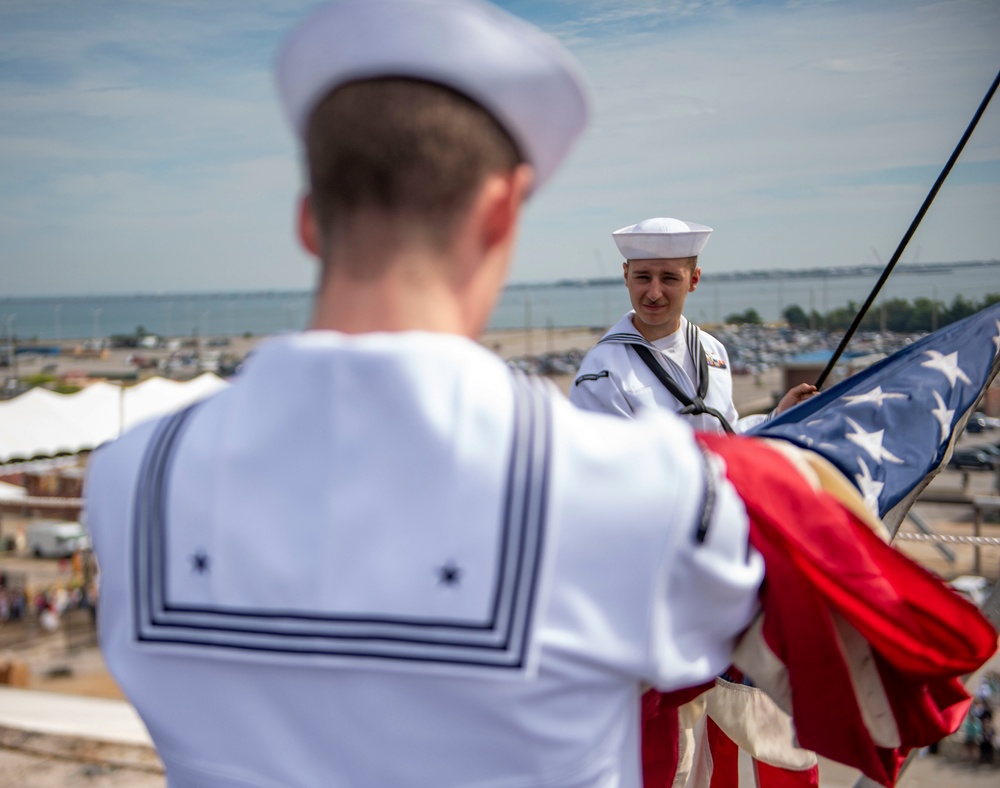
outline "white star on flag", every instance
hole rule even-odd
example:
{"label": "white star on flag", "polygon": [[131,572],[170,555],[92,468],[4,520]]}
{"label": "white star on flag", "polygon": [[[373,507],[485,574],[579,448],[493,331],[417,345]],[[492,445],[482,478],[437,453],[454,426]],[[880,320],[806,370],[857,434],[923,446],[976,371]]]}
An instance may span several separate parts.
{"label": "white star on flag", "polygon": [[930,411],[937,419],[941,427],[941,442],[946,441],[951,431],[951,426],[955,411],[947,409],[943,400],[937,390],[932,390],[932,393],[937,403],[938,407]]}
{"label": "white star on flag", "polygon": [[895,463],[902,464],[902,460],[894,455],[883,447],[884,429],[871,432],[866,432],[857,422],[850,418],[844,418],[856,432],[846,434],[846,438],[864,450],[877,462],[881,464],[883,459]]}
{"label": "white star on flag", "polygon": [[915,497],[943,467],[957,428],[975,409],[982,394],[1000,372],[1000,303],[996,303],[965,319],[939,329],[794,407],[751,429],[750,434],[787,440],[822,454],[856,484],[869,504],[877,495],[879,515],[892,533],[899,527]]}
{"label": "white star on flag", "polygon": [[924,354],[930,356],[930,360],[921,363],[921,366],[938,371],[945,375],[948,379],[953,389],[957,380],[961,380],[968,385],[972,385],[971,381],[965,373],[958,365],[957,361],[958,351],[945,355],[936,350],[927,350]]}
{"label": "white star on flag", "polygon": [[872,403],[879,407],[881,407],[887,399],[906,399],[908,395],[900,393],[884,393],[879,385],[864,394],[843,397],[845,405],[854,405],[866,403]]}
{"label": "white star on flag", "polygon": [[800,433],[799,438],[803,443],[803,444],[809,448],[832,450],[835,450],[839,447],[835,444],[827,442],[822,442],[817,443],[812,437]]}
{"label": "white star on flag", "polygon": [[884,483],[873,478],[869,468],[860,456],[856,457],[863,472],[854,476],[865,503],[876,516],[879,514],[879,498],[884,487]]}

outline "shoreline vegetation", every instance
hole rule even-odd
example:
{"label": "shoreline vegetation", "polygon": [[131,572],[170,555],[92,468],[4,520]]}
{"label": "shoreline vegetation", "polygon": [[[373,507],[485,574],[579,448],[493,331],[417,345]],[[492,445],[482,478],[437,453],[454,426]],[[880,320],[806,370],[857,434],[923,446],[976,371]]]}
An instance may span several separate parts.
{"label": "shoreline vegetation", "polygon": [[[866,331],[918,332],[929,332],[972,315],[1000,301],[1000,292],[986,293],[982,300],[969,300],[960,294],[954,297],[950,305],[940,300],[923,297],[916,298],[912,302],[902,298],[887,299],[873,305],[862,319],[859,328]],[[796,303],[784,309],[782,317],[791,328],[833,331],[846,330],[859,313],[861,305],[852,300],[844,306],[822,313],[814,309],[809,313]],[[750,308],[741,313],[728,314],[723,322],[730,325],[764,324],[756,309]]]}

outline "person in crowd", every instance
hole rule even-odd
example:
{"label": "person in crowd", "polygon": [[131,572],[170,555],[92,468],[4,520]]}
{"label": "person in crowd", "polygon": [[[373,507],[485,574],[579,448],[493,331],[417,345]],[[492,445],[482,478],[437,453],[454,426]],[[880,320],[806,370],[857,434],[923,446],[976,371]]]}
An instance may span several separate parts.
{"label": "person in crowd", "polygon": [[966,756],[970,758],[976,758],[978,747],[982,737],[982,721],[976,712],[979,701],[975,701],[963,721],[961,728],[961,733],[962,741]]}
{"label": "person in crowd", "polygon": [[996,729],[994,725],[992,712],[988,707],[981,719],[982,732],[979,747],[979,763],[992,764],[994,760],[996,733]]}

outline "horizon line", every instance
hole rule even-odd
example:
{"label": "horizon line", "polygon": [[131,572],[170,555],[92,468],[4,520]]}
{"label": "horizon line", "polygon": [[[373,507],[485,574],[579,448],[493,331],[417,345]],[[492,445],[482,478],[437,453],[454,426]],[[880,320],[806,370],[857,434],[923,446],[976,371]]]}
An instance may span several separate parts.
{"label": "horizon line", "polygon": [[[259,288],[244,290],[173,290],[100,292],[65,294],[0,295],[0,303],[19,301],[80,300],[103,298],[118,299],[143,298],[154,300],[178,297],[185,298],[213,298],[224,295],[244,298],[266,296],[283,297],[291,295],[311,296],[315,291],[311,288]],[[885,266],[870,264],[843,266],[824,266],[812,268],[786,269],[775,268],[740,271],[702,272],[702,282],[760,279],[801,278],[831,276],[852,276],[881,272]],[[985,260],[970,260],[945,262],[899,263],[893,273],[929,273],[946,272],[955,268],[989,267],[1000,264],[1000,258]],[[620,282],[620,275],[610,276],[568,278],[553,280],[508,282],[502,290],[515,290],[535,287],[596,286]]]}

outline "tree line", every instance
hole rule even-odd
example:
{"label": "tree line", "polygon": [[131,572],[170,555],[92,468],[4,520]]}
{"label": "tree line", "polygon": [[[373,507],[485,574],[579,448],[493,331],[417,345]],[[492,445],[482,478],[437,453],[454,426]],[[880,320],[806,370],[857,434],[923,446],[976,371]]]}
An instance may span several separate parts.
{"label": "tree line", "polygon": [[[860,323],[860,330],[905,332],[909,333],[935,330],[969,316],[1000,301],[1000,293],[990,293],[980,301],[967,299],[958,294],[950,304],[924,297],[917,298],[911,302],[902,298],[887,299],[873,305]],[[844,330],[850,327],[861,306],[852,300],[846,305],[822,314],[815,310],[808,313],[797,304],[787,307],[781,314],[790,327],[824,330]],[[762,324],[763,320],[755,309],[751,308],[744,312],[727,315],[725,322],[731,324]]]}

